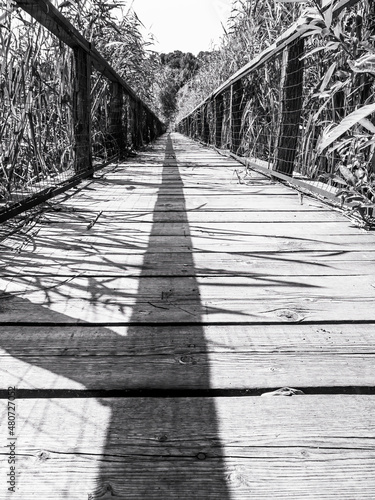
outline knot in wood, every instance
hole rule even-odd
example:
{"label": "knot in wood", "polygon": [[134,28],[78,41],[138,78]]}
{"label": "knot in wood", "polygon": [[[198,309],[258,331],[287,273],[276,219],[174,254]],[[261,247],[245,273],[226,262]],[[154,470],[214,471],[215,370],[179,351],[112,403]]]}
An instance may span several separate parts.
{"label": "knot in wood", "polygon": [[165,435],[161,435],[157,437],[158,441],[161,442],[166,442],[168,439],[169,438]]}
{"label": "knot in wood", "polygon": [[207,456],[206,455],[205,453],[201,452],[199,453],[198,453],[196,457],[199,459],[197,460],[205,460]]}
{"label": "knot in wood", "polygon": [[100,499],[104,500],[116,496],[114,491],[113,488],[110,483],[103,483],[103,484],[96,488],[93,492],[88,494],[88,500],[95,500]]}
{"label": "knot in wood", "polygon": [[277,315],[278,317],[283,318],[289,321],[297,321],[299,320],[299,316],[297,312],[290,310],[286,309],[278,312]]}
{"label": "knot in wood", "polygon": [[41,461],[45,461],[49,459],[50,458],[50,454],[48,452],[44,451],[40,451],[37,455],[37,459]]}
{"label": "knot in wood", "polygon": [[179,358],[179,363],[182,364],[193,364],[193,365],[197,364],[197,362],[192,356],[188,355],[184,355]]}

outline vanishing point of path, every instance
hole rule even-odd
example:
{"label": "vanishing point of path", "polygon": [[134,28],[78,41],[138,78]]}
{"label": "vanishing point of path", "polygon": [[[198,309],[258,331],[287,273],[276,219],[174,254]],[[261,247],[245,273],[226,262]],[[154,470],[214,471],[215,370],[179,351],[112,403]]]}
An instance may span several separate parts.
{"label": "vanishing point of path", "polygon": [[[374,357],[375,325],[375,234],[356,228],[351,221],[313,198],[304,197],[303,204],[295,191],[253,172],[245,176],[243,166],[178,134],[166,135],[135,158],[105,168],[76,188],[50,201],[32,222],[0,241],[0,352],[2,469],[1,499],[26,500],[171,499],[335,499],[358,500],[375,498],[375,382]],[[17,493],[7,492],[7,387],[16,386]],[[262,395],[287,386],[303,392],[291,397]]]}

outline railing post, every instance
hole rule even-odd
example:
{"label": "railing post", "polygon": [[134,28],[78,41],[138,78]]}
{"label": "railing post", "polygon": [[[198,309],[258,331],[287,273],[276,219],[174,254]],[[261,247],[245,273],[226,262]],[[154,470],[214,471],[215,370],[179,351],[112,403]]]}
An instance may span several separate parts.
{"label": "railing post", "polygon": [[208,119],[209,107],[209,102],[208,102],[202,106],[202,114],[201,112],[202,120],[202,139],[204,143],[209,143],[209,138],[210,132]]}
{"label": "railing post", "polygon": [[222,141],[221,136],[222,138],[223,111],[224,112],[223,94],[220,94],[216,96],[214,101],[215,105],[215,145],[219,148],[221,147]]}
{"label": "railing post", "polygon": [[231,148],[234,153],[237,153],[241,145],[241,133],[242,111],[242,102],[243,92],[242,81],[238,80],[232,85],[231,90]]}
{"label": "railing post", "polygon": [[136,113],[136,104],[134,100],[130,95],[129,98],[129,115],[130,135],[131,139],[132,147],[136,149],[138,147],[137,138],[137,134]]}
{"label": "railing post", "polygon": [[[116,143],[120,155],[124,152],[125,146],[123,124],[123,91],[122,87],[119,83],[113,82],[111,84],[110,109],[110,115],[109,132]],[[117,147],[112,147],[114,153]]]}
{"label": "railing post", "polygon": [[75,66],[75,82],[73,100],[74,141],[74,147],[75,159],[74,166],[76,174],[92,171],[91,123],[90,81],[91,71],[91,60],[88,54],[80,48],[76,47],[73,49]]}
{"label": "railing post", "polygon": [[123,135],[124,153],[125,153],[128,147],[129,139],[128,141],[129,119],[129,99],[128,95],[124,89],[123,88],[123,93],[122,114],[122,127]]}
{"label": "railing post", "polygon": [[192,137],[192,119],[191,114],[187,119],[187,135],[190,137]]}
{"label": "railing post", "polygon": [[215,100],[211,97],[209,101],[209,106],[210,112],[208,115],[209,137],[209,143],[211,144],[215,144]]}
{"label": "railing post", "polygon": [[151,116],[148,112],[147,115],[147,119],[148,127],[149,139],[151,143],[154,139],[155,138],[154,133],[154,121],[152,115]]}
{"label": "railing post", "polygon": [[143,106],[141,101],[138,101],[136,108],[136,113],[137,133],[137,141],[138,147],[142,147],[144,144],[143,115]]}
{"label": "railing post", "polygon": [[280,110],[280,119],[279,136],[277,142],[277,147],[276,160],[274,166],[275,171],[291,176],[293,173],[298,139],[300,132],[300,124],[302,107],[303,91],[303,82],[304,62],[301,58],[304,52],[304,38],[300,38],[291,43],[288,50],[288,57]]}
{"label": "railing post", "polygon": [[148,130],[150,141],[151,143],[155,138],[155,130],[154,119],[147,111],[147,122]]}
{"label": "railing post", "polygon": [[149,116],[147,109],[145,109],[144,112],[144,117],[145,137],[146,143],[152,142],[151,141],[151,129],[150,125]]}
{"label": "railing post", "polygon": [[195,138],[201,139],[202,134],[201,119],[201,107],[199,107],[196,112],[195,114],[196,116],[196,136]]}

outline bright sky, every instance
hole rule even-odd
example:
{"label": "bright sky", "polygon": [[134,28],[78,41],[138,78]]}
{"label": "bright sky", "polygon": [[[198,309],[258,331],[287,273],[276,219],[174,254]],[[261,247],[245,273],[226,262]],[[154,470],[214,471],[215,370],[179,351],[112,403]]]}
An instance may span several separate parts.
{"label": "bright sky", "polygon": [[178,50],[185,52],[191,52],[196,55],[200,52],[211,48],[212,43],[217,44],[223,32],[221,22],[225,26],[231,10],[232,0],[133,0],[133,9],[136,13],[148,32],[153,34],[157,42],[152,48],[157,51],[166,53]]}

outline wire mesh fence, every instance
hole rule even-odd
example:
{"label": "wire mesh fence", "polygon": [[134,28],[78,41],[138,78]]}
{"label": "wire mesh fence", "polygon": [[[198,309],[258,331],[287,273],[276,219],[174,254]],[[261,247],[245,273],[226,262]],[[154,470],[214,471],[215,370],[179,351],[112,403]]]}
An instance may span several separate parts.
{"label": "wire mesh fence", "polygon": [[[2,1],[4,11],[0,33],[1,45],[0,68],[0,217],[5,216],[17,207],[20,211],[29,201],[78,176],[90,175],[96,166],[127,154],[129,150],[137,148],[152,140],[164,130],[164,126],[154,114],[94,51],[86,40],[69,32],[69,22],[50,4],[43,3],[44,12],[32,4],[37,19],[18,9],[13,2]],[[55,30],[64,35],[64,26],[68,35],[60,37],[53,33],[54,16],[58,18],[63,29]],[[29,8],[33,1],[23,0],[22,7]]]}
{"label": "wire mesh fence", "polygon": [[6,29],[1,30],[2,43],[0,85],[0,119],[1,147],[0,194],[2,204],[10,205],[54,184],[65,180],[74,174],[72,102],[72,51],[67,47],[61,46],[37,23],[31,19],[23,23],[15,16],[8,18]]}
{"label": "wire mesh fence", "polygon": [[375,4],[368,0],[356,1],[326,2],[325,9],[316,10],[283,35],[270,47],[221,86],[177,125],[177,130],[190,136],[249,159],[253,164],[290,177],[300,177],[338,196],[365,216],[373,213],[375,194],[374,158],[375,148]]}

